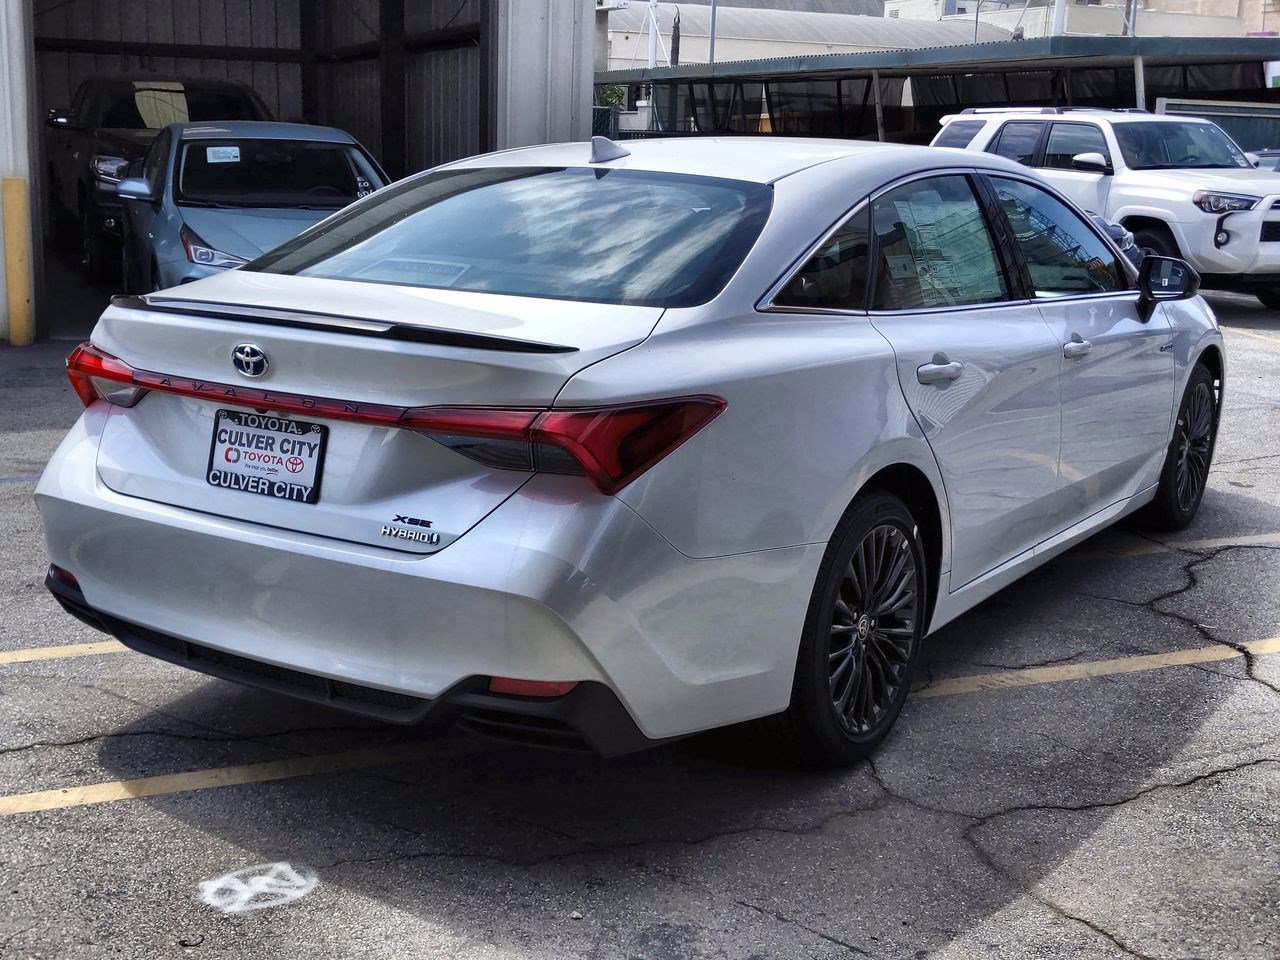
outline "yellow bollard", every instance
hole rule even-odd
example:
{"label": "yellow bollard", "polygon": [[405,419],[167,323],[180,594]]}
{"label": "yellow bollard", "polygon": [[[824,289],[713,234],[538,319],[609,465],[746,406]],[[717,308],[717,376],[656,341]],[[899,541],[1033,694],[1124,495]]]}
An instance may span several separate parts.
{"label": "yellow bollard", "polygon": [[34,320],[31,269],[31,215],[27,181],[23,178],[7,177],[3,181],[0,199],[3,205],[3,232],[9,332],[9,341],[12,346],[28,346],[34,341]]}

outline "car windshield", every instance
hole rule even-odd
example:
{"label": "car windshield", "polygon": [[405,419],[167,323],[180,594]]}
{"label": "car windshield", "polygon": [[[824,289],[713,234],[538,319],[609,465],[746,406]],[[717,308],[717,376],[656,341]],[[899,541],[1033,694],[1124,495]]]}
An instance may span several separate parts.
{"label": "car windshield", "polygon": [[251,120],[266,119],[262,110],[245,91],[232,87],[201,87],[166,81],[141,81],[111,87],[105,97],[99,125],[106,128],[125,129],[159,129],[173,122]]}
{"label": "car windshield", "polygon": [[1211,122],[1179,121],[1114,123],[1113,128],[1127,166],[1134,169],[1217,168],[1250,168],[1251,164],[1240,150],[1220,128]]}
{"label": "car windshield", "polygon": [[549,298],[668,307],[697,305],[716,295],[742,261],[763,227],[771,206],[772,190],[766,185],[718,178],[602,168],[482,168],[443,171],[397,185],[308,231],[249,265],[246,269],[296,275]]}
{"label": "car windshield", "polygon": [[371,193],[379,184],[372,166],[359,149],[350,144],[266,139],[197,140],[183,145],[176,194],[179,204],[251,207],[311,207],[337,209]]}

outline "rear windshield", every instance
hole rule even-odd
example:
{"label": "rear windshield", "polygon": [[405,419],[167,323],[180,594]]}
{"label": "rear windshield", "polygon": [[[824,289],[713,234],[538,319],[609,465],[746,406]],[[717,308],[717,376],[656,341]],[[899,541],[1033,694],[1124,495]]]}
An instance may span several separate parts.
{"label": "rear windshield", "polygon": [[98,123],[99,127],[123,129],[158,129],[175,122],[205,121],[256,120],[268,119],[261,108],[245,91],[232,87],[199,87],[171,81],[140,81],[132,83],[112,85],[104,91]]}
{"label": "rear windshield", "polygon": [[580,168],[481,168],[443,171],[397,185],[306,232],[242,269],[282,274],[594,302],[671,307],[701,304],[719,293],[757,238],[771,208],[772,192],[769,186],[724,179],[616,169]]}
{"label": "rear windshield", "polygon": [[200,140],[184,144],[180,160],[177,199],[182,204],[251,207],[279,206],[328,209],[337,209],[373,192],[381,183],[368,159],[353,145],[317,142],[257,139]]}

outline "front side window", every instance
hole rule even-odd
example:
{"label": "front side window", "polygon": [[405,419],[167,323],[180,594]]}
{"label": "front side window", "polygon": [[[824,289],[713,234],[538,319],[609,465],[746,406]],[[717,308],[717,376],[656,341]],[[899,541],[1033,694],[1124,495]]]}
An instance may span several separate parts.
{"label": "front side window", "polygon": [[690,306],[708,301],[723,288],[755,242],[772,208],[771,186],[728,179],[633,170],[574,167],[487,167],[446,170],[397,184],[276,249],[245,268],[263,272],[534,297],[667,307]]}
{"label": "front side window", "polygon": [[775,305],[799,308],[865,310],[870,224],[869,207],[865,206],[846,220],[789,282],[773,301]]}
{"label": "front side window", "polygon": [[1108,245],[1068,207],[1043,189],[1021,181],[992,177],[992,185],[1024,255],[1036,296],[1045,298],[1120,291],[1128,288],[1128,279]]}
{"label": "front side window", "polygon": [[967,147],[980,130],[985,126],[986,121],[980,120],[964,120],[960,121],[954,121],[946,125],[934,139],[930,146],[943,147],[962,148]]}
{"label": "front side window", "polygon": [[370,163],[357,148],[349,144],[303,141],[248,139],[193,140],[182,145],[177,178],[177,199],[183,204],[252,207],[309,207],[335,210],[371,193],[379,185]]}
{"label": "front side window", "polygon": [[944,176],[915,181],[889,191],[872,202],[872,218],[877,247],[873,308],[891,310],[997,302],[1007,298],[1007,286],[984,216],[965,176]]}
{"label": "front side window", "polygon": [[1033,162],[1037,146],[1044,128],[1044,122],[1015,121],[1007,123],[1003,126],[991,151],[999,155],[1028,166]]}
{"label": "front side window", "polygon": [[1133,169],[1222,168],[1252,168],[1248,159],[1217,125],[1206,121],[1158,121],[1136,122],[1113,123],[1113,130],[1126,164]]}
{"label": "front side window", "polygon": [[1051,127],[1045,150],[1043,167],[1069,170],[1074,169],[1072,162],[1075,156],[1085,153],[1098,153],[1109,163],[1111,157],[1101,130],[1095,124],[1073,123],[1054,123]]}

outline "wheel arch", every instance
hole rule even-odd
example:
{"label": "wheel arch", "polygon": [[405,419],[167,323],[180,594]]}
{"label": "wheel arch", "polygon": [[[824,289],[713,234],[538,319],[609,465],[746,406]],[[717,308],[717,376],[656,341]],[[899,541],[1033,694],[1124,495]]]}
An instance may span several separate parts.
{"label": "wheel arch", "polygon": [[926,600],[926,626],[931,622],[942,580],[942,570],[946,549],[943,504],[941,496],[928,476],[921,468],[909,462],[896,462],[881,468],[866,480],[858,492],[859,497],[869,491],[885,492],[901,499],[917,522],[928,568],[929,589]]}
{"label": "wheel arch", "polygon": [[1171,227],[1169,222],[1158,217],[1142,214],[1130,214],[1122,217],[1119,222],[1132,233],[1145,228],[1157,231],[1165,235],[1181,255],[1182,248],[1177,235]]}

